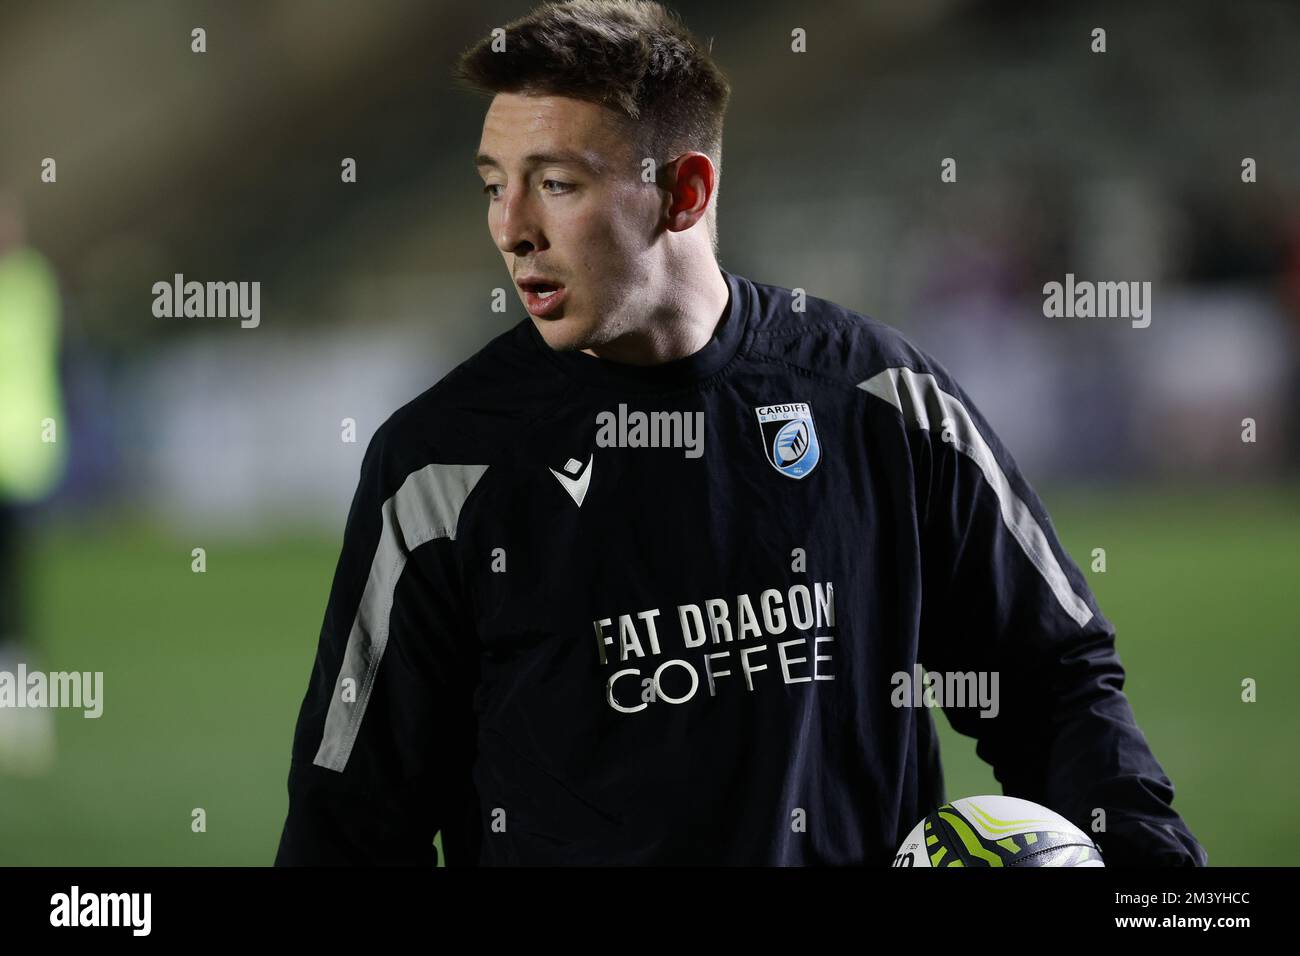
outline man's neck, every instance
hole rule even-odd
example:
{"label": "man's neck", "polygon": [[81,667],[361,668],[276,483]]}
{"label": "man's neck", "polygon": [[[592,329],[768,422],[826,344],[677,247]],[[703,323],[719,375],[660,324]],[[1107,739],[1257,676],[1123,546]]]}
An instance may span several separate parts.
{"label": "man's neck", "polygon": [[703,348],[713,336],[723,316],[731,292],[715,258],[695,259],[699,264],[677,274],[668,282],[672,293],[648,318],[643,327],[627,332],[608,344],[583,350],[586,354],[630,365],[647,366],[661,364],[691,355]]}

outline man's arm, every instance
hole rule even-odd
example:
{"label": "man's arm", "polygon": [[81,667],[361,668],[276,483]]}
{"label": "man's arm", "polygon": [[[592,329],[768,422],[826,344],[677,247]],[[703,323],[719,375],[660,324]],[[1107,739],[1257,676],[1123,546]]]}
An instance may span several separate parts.
{"label": "man's arm", "polygon": [[459,465],[397,466],[386,449],[389,431],[385,425],[370,444],[349,515],[312,673],[295,731],[289,777],[289,808],[275,865],[386,864],[436,866],[435,833],[444,828],[443,847],[460,839],[472,754],[473,639],[453,543],[462,505],[485,468]]}
{"label": "man's arm", "polygon": [[1115,629],[1101,614],[1083,576],[1062,547],[1044,507],[980,412],[940,365],[933,363],[923,370],[891,370],[876,379],[873,390],[901,408],[911,444],[922,533],[923,603],[919,659],[929,671],[999,673],[997,717],[981,717],[978,707],[944,707],[955,730],[977,739],[977,754],[992,766],[1006,793],[1044,804],[1091,834],[1094,808],[1105,810],[1105,831],[1094,834],[1108,865],[1206,865],[1206,854],[1171,805],[1175,790],[1149,748],[1123,690],[1125,674],[1115,650]]}

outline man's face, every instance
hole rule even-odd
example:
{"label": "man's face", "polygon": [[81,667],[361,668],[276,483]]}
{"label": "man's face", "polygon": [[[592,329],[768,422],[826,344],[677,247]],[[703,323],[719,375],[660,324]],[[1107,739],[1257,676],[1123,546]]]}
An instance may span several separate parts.
{"label": "man's face", "polygon": [[651,254],[661,210],[662,193],[640,178],[640,161],[617,114],[597,104],[558,95],[496,94],[485,118],[477,164],[488,194],[488,227],[514,280],[516,290],[544,338],[553,349],[586,349],[606,344],[635,326],[645,316],[644,292],[654,288],[655,259]]}

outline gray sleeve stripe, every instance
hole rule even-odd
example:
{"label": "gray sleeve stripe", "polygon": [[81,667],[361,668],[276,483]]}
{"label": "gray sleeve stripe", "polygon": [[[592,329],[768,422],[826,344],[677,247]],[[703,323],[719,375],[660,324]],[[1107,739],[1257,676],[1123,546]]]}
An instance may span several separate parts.
{"label": "gray sleeve stripe", "polygon": [[[313,763],[340,772],[344,770],[361,725],[387,641],[395,590],[410,551],[431,540],[445,538],[454,540],[462,506],[489,466],[432,464],[410,474],[396,493],[382,505],[382,530],[357,613],[348,638],[343,662],[325,720],[321,744]],[[355,701],[344,701],[343,693],[344,680],[352,679]]]}
{"label": "gray sleeve stripe", "polygon": [[1003,521],[1026,555],[1038,570],[1066,613],[1082,628],[1094,615],[1085,601],[1074,592],[1041,527],[1026,504],[1015,493],[991,449],[979,432],[966,407],[954,396],[942,390],[932,374],[915,372],[905,367],[887,369],[858,384],[859,388],[888,402],[900,410],[908,428],[932,429],[932,423],[941,429],[944,419],[950,420],[954,447],[974,461],[997,496]]}

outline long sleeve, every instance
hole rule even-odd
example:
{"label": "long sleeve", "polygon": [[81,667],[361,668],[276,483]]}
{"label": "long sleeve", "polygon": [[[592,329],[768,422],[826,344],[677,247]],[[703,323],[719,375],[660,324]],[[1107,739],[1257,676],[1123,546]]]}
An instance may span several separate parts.
{"label": "long sleeve", "polygon": [[[923,608],[919,658],[928,671],[998,673],[997,716],[982,716],[978,707],[944,707],[955,730],[977,739],[977,752],[993,769],[1005,792],[1049,806],[1095,836],[1108,865],[1206,865],[1207,855],[1172,807],[1174,787],[1152,753],[1123,691],[1125,675],[1115,648],[1115,629],[1102,615],[1082,575],[1062,547],[1042,503],[968,395],[936,363],[927,371],[898,370],[893,383],[909,429],[922,531]],[[1093,832],[1094,811],[1105,810],[1105,831]]]}
{"label": "long sleeve", "polygon": [[453,543],[461,506],[483,470],[456,466],[397,467],[385,453],[387,428],[382,428],[368,448],[347,524],[310,681],[296,726],[288,783],[289,807],[275,865],[386,864],[432,866],[438,862],[433,837],[442,828],[444,851],[450,859],[463,836],[465,798],[470,790],[472,640]]}

